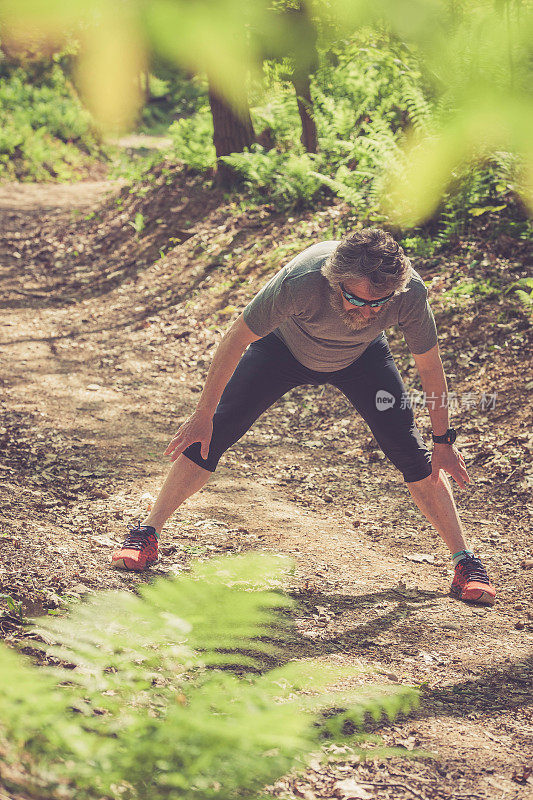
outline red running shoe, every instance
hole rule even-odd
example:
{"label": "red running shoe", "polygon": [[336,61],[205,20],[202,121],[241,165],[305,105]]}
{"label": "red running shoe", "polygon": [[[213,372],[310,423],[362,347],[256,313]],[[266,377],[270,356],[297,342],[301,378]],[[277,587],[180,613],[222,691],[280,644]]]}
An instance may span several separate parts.
{"label": "red running shoe", "polygon": [[468,555],[459,562],[455,568],[455,572],[450,592],[453,596],[461,600],[475,602],[487,605],[493,605],[495,601],[496,591],[490,582],[486,571],[481,561],[474,556]]}
{"label": "red running shoe", "polygon": [[121,549],[113,553],[111,565],[116,568],[128,570],[139,571],[145,570],[157,562],[158,556],[158,539],[154,528],[150,526],[141,526],[139,521],[137,527],[130,529],[122,545]]}

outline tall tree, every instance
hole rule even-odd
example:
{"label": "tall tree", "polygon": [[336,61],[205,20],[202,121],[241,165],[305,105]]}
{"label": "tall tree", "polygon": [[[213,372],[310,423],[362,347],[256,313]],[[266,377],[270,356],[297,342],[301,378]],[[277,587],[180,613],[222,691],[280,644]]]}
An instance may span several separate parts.
{"label": "tall tree", "polygon": [[277,41],[270,36],[263,36],[263,31],[256,29],[253,34],[259,44],[256,48],[261,54],[263,60],[275,60],[288,59],[290,65],[285,73],[285,78],[292,83],[296,94],[297,104],[302,126],[301,142],[308,152],[316,153],[318,148],[317,131],[313,111],[313,102],[311,92],[311,76],[316,71],[319,62],[317,48],[317,31],[315,23],[311,18],[307,6],[300,0],[272,0],[272,7],[268,10],[274,21],[271,27],[283,31],[283,36]]}
{"label": "tall tree", "polygon": [[217,158],[216,183],[223,188],[230,188],[238,182],[239,178],[232,168],[219,159],[232,153],[241,152],[246,148],[251,146],[255,140],[255,135],[248,105],[244,103],[240,110],[236,110],[216,92],[210,83],[209,92],[209,98],[214,130],[213,140]]}
{"label": "tall tree", "polygon": [[307,7],[299,1],[297,7],[286,11],[291,21],[289,29],[293,31],[293,42],[297,42],[301,45],[290,48],[293,54],[294,66],[291,81],[295,89],[298,108],[302,125],[301,141],[307,152],[316,153],[318,148],[317,130],[313,112],[313,102],[311,94],[311,76],[318,66],[317,37],[317,29],[308,14]]}

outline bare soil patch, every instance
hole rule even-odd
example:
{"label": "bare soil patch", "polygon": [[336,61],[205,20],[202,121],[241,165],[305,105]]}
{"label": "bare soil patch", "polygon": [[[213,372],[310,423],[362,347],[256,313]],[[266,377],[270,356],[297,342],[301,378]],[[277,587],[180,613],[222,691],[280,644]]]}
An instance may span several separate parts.
{"label": "bare soil patch", "polygon": [[[376,668],[383,683],[407,682],[422,687],[422,707],[407,718],[374,726],[388,744],[433,752],[433,759],[359,761],[350,751],[337,753],[337,763],[309,769],[303,777],[290,777],[271,790],[275,795],[310,798],[349,797],[349,778],[370,798],[530,798],[533,581],[528,521],[531,375],[526,375],[529,330],[526,315],[509,294],[450,302],[442,293],[484,260],[485,274],[515,279],[527,273],[527,256],[523,242],[476,239],[415,267],[431,285],[430,293],[451,388],[460,397],[476,394],[477,402],[461,403],[453,415],[472,483],[454,492],[472,544],[482,556],[500,593],[493,610],[460,604],[447,596],[452,573],[445,546],[413,505],[398,473],[382,456],[364,423],[334,388],[299,387],[281,399],[227,455],[205,489],[185,504],[165,529],[159,566],[141,577],[108,569],[110,551],[155,496],[168,467],[162,453],[179,424],[193,408],[221,333],[272,272],[310,242],[335,236],[348,212],[341,203],[287,218],[267,207],[247,209],[202,184],[198,177],[160,168],[137,193],[109,183],[0,187],[0,430],[1,458],[0,591],[12,595],[29,617],[62,607],[63,599],[104,588],[130,587],[161,574],[180,574],[192,559],[254,548],[293,554],[297,566],[292,592],[298,600],[297,632],[287,658],[315,657]],[[0,621],[5,641],[31,651],[31,635],[7,609]],[[396,332],[388,338],[408,388],[419,389],[412,359]],[[416,422],[429,441],[429,416],[420,408]],[[480,408],[481,392],[497,395],[494,408]],[[130,224],[142,213],[142,231]]]}

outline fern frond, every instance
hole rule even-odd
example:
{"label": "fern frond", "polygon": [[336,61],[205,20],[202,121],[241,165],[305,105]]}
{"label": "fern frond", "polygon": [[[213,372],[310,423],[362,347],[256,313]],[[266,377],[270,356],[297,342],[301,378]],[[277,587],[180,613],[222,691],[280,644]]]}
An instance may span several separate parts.
{"label": "fern frond", "polygon": [[[286,613],[293,603],[280,591],[291,562],[274,556],[239,556],[196,565],[190,574],[175,580],[160,580],[140,588],[139,595],[106,592],[73,607],[65,618],[41,619],[37,628],[52,647],[48,650],[69,663],[71,668],[40,669],[31,667],[13,652],[0,647],[0,751],[23,766],[25,792],[31,787],[42,797],[83,800],[105,798],[136,800],[167,800],[171,796],[194,800],[199,797],[227,800],[244,796],[251,798],[294,766],[296,758],[317,749],[325,710],[329,726],[336,716],[360,723],[367,712],[377,717],[413,707],[417,695],[408,687],[356,687],[352,690],[334,691],[335,684],[357,676],[357,668],[341,669],[313,661],[293,662],[266,672],[264,654],[276,653],[291,624]],[[213,669],[222,663],[232,669]],[[254,671],[242,667],[250,663]]]}

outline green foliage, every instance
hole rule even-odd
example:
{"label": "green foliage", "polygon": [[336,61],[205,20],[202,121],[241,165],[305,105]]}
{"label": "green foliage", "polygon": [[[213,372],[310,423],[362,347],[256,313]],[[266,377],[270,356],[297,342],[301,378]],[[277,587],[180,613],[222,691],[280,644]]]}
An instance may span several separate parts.
{"label": "green foliage", "polygon": [[513,291],[520,303],[530,310],[533,308],[533,278],[527,277],[514,282],[506,291],[506,294]]}
{"label": "green foliage", "polygon": [[268,60],[263,63],[263,73],[262,80],[250,86],[249,95],[251,116],[256,133],[261,136],[265,131],[271,137],[273,144],[278,151],[283,152],[301,147],[300,142],[301,124],[294,87],[288,79],[291,70],[284,58],[281,62]]}
{"label": "green foliage", "polygon": [[493,285],[489,278],[484,280],[480,280],[468,281],[459,283],[443,293],[443,296],[466,297],[471,297],[475,296],[488,297],[494,296],[498,294],[499,290],[498,286]]}
{"label": "green foliage", "polygon": [[140,235],[143,231],[145,227],[145,220],[144,216],[141,212],[137,212],[133,221],[130,221],[128,224],[133,228],[137,235]]}
{"label": "green foliage", "polygon": [[464,165],[454,172],[452,185],[444,195],[441,207],[438,211],[439,229],[436,239],[437,245],[444,246],[454,239],[468,233],[481,217],[485,222],[489,218],[495,219],[500,215],[510,217],[523,215],[517,205],[518,186],[520,173],[520,161],[510,153],[498,152],[492,158],[473,165]]}
{"label": "green foliage", "polygon": [[[143,25],[152,46],[148,78],[141,57],[135,83],[148,100],[142,115],[145,123],[161,126],[171,113],[181,116],[169,127],[172,146],[168,155],[202,172],[215,167],[206,78],[188,77],[206,70],[215,89],[241,103],[248,90],[254,124],[264,147],[271,138],[274,153],[257,150],[235,162],[254,201],[275,203],[282,209],[311,203],[329,190],[370,219],[383,214],[409,228],[428,219],[442,246],[504,213],[516,227],[522,224],[515,196],[527,197],[532,185],[530,156],[531,82],[529,78],[533,17],[522,4],[488,2],[440,4],[401,3],[401,14],[392,2],[383,3],[379,15],[371,3],[331,1],[312,6],[318,32],[319,64],[312,77],[313,111],[318,131],[319,158],[309,158],[302,152],[300,119],[290,78],[294,65],[286,50],[285,19],[272,27],[266,0],[245,4],[239,0],[224,0],[214,6],[192,1],[185,4],[145,3]],[[0,174],[5,177],[58,178],[63,180],[81,171],[88,152],[94,152],[90,121],[73,93],[63,61],[35,69],[8,69],[0,93]],[[136,164],[120,155],[113,172],[134,181],[168,154],[158,154]],[[234,72],[237,55],[253,62],[252,77],[244,88],[242,65]],[[120,43],[111,55],[120,74]],[[247,25],[262,35],[247,42]],[[409,7],[418,24],[406,25]],[[262,62],[263,53],[272,53],[272,60]],[[223,60],[212,44],[219,41]]]}
{"label": "green foliage", "polygon": [[418,234],[413,233],[413,234],[405,237],[399,242],[406,252],[408,256],[412,256],[424,258],[428,258],[434,255],[435,249],[435,244],[431,239]]}
{"label": "green foliage", "polygon": [[146,102],[142,110],[142,129],[151,133],[155,131],[166,131],[169,124],[178,117],[190,116],[197,112],[202,110],[206,103],[206,89],[205,80],[196,76],[192,77],[154,54],[148,79],[148,88],[146,84],[146,74],[143,79],[143,86],[146,96]]}
{"label": "green foliage", "polygon": [[29,67],[2,65],[0,85],[0,178],[26,180],[71,180],[80,176],[89,164],[92,156],[98,154],[99,148],[89,113],[83,109],[72,85],[57,60],[52,60],[40,70],[38,75]]}
{"label": "green foliage", "polygon": [[[413,57],[397,43],[363,30],[350,41],[342,43],[323,53],[314,91],[316,117],[319,134],[319,142],[326,166],[327,183],[340,197],[355,207],[375,212],[379,205],[382,175],[387,172],[389,165],[398,152],[404,128],[410,125],[422,125],[424,118],[430,114],[428,101],[424,99],[420,72]],[[410,118],[405,97],[411,98],[409,105],[413,110],[414,119]]]}
{"label": "green foliage", "polygon": [[4,602],[7,607],[9,614],[14,617],[17,621],[22,622],[23,618],[22,603],[13,598],[11,595],[4,593],[0,593],[0,601]]}
{"label": "green foliage", "polygon": [[175,581],[159,579],[152,584],[140,584],[138,596],[125,592],[105,592],[75,606],[68,617],[43,618],[38,628],[49,656],[71,668],[34,668],[5,647],[0,651],[0,777],[10,790],[24,788],[40,797],[142,800],[257,797],[264,786],[288,771],[305,754],[319,749],[321,736],[347,738],[345,723],[361,726],[367,713],[378,719],[384,712],[391,718],[416,704],[416,691],[406,687],[364,685],[338,692],[328,688],[342,680],[343,686],[357,672],[311,661],[290,662],[267,670],[265,660],[281,653],[276,646],[289,634],[289,599],[279,590],[288,565],[285,559],[272,556],[244,556],[195,565],[191,573]]}
{"label": "green foliage", "polygon": [[249,152],[237,153],[222,159],[244,177],[245,186],[251,194],[253,198],[261,202],[273,202],[277,208],[287,209],[312,205],[322,191],[323,182],[322,177],[315,172],[316,158],[311,154],[279,153],[274,150],[267,152],[259,145],[254,145]]}
{"label": "green foliage", "polygon": [[141,155],[137,154],[133,156],[123,148],[117,147],[109,148],[109,152],[111,161],[108,174],[110,179],[123,179],[129,184],[136,184],[145,181],[150,175],[152,170],[165,159],[165,151],[155,150]]}
{"label": "green foliage", "polygon": [[[232,155],[223,159],[243,176],[246,189],[255,202],[270,202],[283,209],[310,205],[327,190],[343,199],[369,216],[377,213],[383,174],[398,153],[404,129],[409,126],[422,130],[430,129],[431,108],[416,60],[406,48],[386,37],[363,31],[356,36],[322,52],[321,59],[313,84],[314,114],[318,130],[320,157],[305,154],[299,141],[301,128],[294,88],[285,75],[287,71],[283,63],[265,62],[264,92],[254,83],[252,95],[255,103],[251,113],[257,132],[267,130],[275,146],[269,151],[258,144],[249,153]],[[175,121],[169,129],[173,144],[168,157],[178,159],[197,170],[206,171],[215,165],[215,152],[212,143],[212,122],[208,107],[204,106],[192,116]]]}
{"label": "green foliage", "polygon": [[196,170],[205,171],[214,166],[216,159],[215,149],[213,143],[213,123],[209,110],[205,109],[190,117],[177,120],[170,125],[168,133],[172,140],[170,155]]}
{"label": "green foliage", "polygon": [[4,0],[1,9],[2,25],[10,40],[26,43],[33,38],[58,39],[78,25],[84,32],[84,45],[79,54],[85,97],[104,126],[114,126],[134,120],[142,94],[138,79],[150,52],[186,71],[206,74],[218,93],[239,108],[244,108],[246,97],[243,74],[258,82],[265,53],[276,58],[311,64],[314,57],[315,31],[320,30],[322,44],[350,38],[366,24],[379,33],[387,29],[391,42],[402,39],[411,52],[416,52],[435,98],[450,111],[439,116],[436,126],[426,112],[426,85],[415,91],[409,75],[398,112],[380,101],[388,96],[387,75],[394,74],[396,55],[365,66],[364,46],[356,56],[360,77],[368,73],[368,103],[363,106],[373,119],[376,113],[394,131],[407,125],[420,133],[417,140],[407,137],[400,142],[407,169],[381,191],[390,204],[390,212],[404,226],[418,225],[434,215],[459,166],[487,158],[502,150],[518,153],[526,164],[520,187],[523,200],[533,208],[533,150],[530,143],[533,114],[531,71],[533,16],[531,4],[509,0],[458,0],[454,3],[386,0],[377,4],[362,0],[336,0],[306,4],[313,16],[312,25],[299,25],[300,37],[295,36],[295,14],[271,15],[272,0],[216,0],[177,0],[170,2],[118,3],[55,1],[52,15],[46,5],[32,0]]}
{"label": "green foliage", "polygon": [[[313,165],[317,178],[335,194],[368,216],[377,214],[392,182],[398,188],[411,182],[411,158],[406,148],[416,134],[417,141],[439,140],[436,133],[446,127],[446,120],[454,114],[454,98],[445,81],[435,80],[435,73],[427,69],[421,52],[407,47],[393,37],[366,28],[350,37],[320,49],[320,67],[313,77],[314,115],[318,129],[320,160]],[[512,217],[516,215],[516,196],[524,193],[522,161],[510,151],[495,149],[488,158],[481,140],[480,153],[456,165],[433,219],[439,219],[438,242],[441,246],[468,232],[478,218],[505,212]],[[284,80],[282,66],[269,63],[266,70],[267,90],[263,106],[259,105],[252,111],[257,124],[264,123],[270,128],[276,150],[300,152],[298,120],[293,88]],[[405,220],[409,215],[409,197],[402,196],[401,187],[387,207],[386,214]],[[465,49],[461,57],[470,62],[464,67],[467,73],[472,66],[471,58]],[[261,191],[257,183],[254,193],[260,197]],[[249,170],[248,180],[253,182],[253,176]],[[460,75],[456,73],[454,80],[460,81]]]}
{"label": "green foliage", "polygon": [[[491,278],[475,278],[461,281],[442,293],[442,297],[456,304],[462,305],[472,298],[475,300],[499,297],[501,294],[508,295],[528,312],[533,311],[533,278],[525,277],[513,282],[506,287],[502,280]],[[498,321],[506,320],[503,312]]]}
{"label": "green foliage", "polygon": [[327,136],[328,131],[334,131],[338,139],[353,142],[361,135],[365,135],[372,121],[380,119],[394,132],[410,127],[426,129],[430,126],[431,112],[420,64],[407,48],[390,37],[378,34],[367,29],[360,32],[322,52],[320,66],[315,76],[315,100],[317,120],[322,136]]}
{"label": "green foliage", "polygon": [[318,158],[303,153],[299,140],[301,126],[293,87],[284,80],[282,66],[268,62],[265,69],[266,92],[251,112],[258,131],[266,126],[272,136],[275,150],[267,152],[256,146],[251,154],[234,155],[227,159],[244,177],[248,190],[257,201],[270,201],[282,208],[311,204],[325,188],[369,216],[378,212],[383,175],[398,153],[404,129],[409,126],[422,130],[430,129],[431,105],[425,94],[419,66],[407,49],[389,38],[363,31],[355,36],[321,52],[320,66],[313,77],[313,113],[317,125],[320,153]]}

